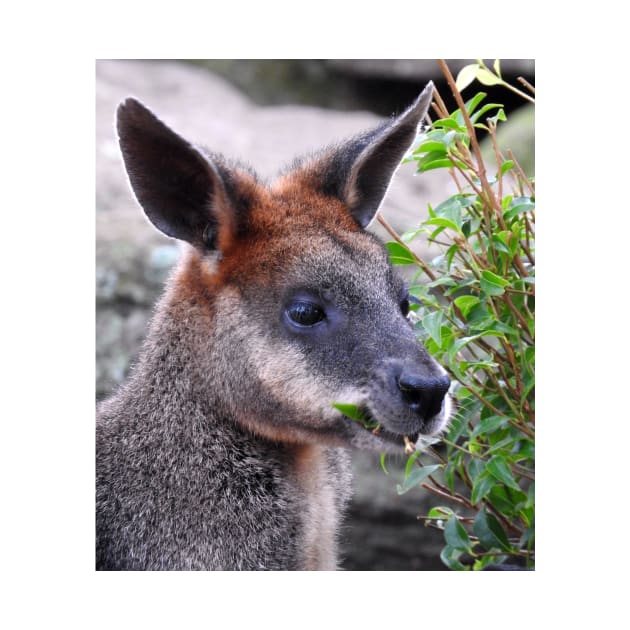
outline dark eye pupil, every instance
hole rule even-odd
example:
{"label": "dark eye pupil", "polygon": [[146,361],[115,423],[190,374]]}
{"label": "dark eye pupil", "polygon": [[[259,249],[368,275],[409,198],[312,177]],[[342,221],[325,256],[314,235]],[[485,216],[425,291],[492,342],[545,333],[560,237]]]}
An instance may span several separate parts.
{"label": "dark eye pupil", "polygon": [[323,309],[315,304],[308,302],[298,302],[291,304],[287,310],[287,313],[291,320],[296,323],[303,326],[311,326],[323,320],[325,316]]}
{"label": "dark eye pupil", "polygon": [[410,306],[409,300],[405,297],[401,302],[400,304],[400,308],[402,313],[405,317],[409,314]]}

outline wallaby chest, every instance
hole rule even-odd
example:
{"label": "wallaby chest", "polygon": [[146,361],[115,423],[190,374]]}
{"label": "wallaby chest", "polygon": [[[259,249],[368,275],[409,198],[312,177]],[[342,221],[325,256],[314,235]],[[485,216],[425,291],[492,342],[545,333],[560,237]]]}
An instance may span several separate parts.
{"label": "wallaby chest", "polygon": [[299,550],[301,568],[305,570],[336,570],[338,562],[338,535],[341,516],[348,498],[348,489],[351,483],[349,457],[344,449],[334,449],[313,445],[305,445],[296,448],[295,463],[296,478],[300,494],[303,499],[304,508],[301,514],[301,527],[302,533]]}

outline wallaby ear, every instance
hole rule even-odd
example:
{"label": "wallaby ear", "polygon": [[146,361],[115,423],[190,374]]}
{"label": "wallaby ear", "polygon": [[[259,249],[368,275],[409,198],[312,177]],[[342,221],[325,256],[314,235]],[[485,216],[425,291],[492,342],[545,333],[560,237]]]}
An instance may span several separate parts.
{"label": "wallaby ear", "polygon": [[222,179],[216,166],[189,143],[170,129],[140,102],[128,97],[117,109],[117,127],[121,151],[132,189],[149,220],[161,231],[168,236],[186,241],[200,248],[212,250],[220,249],[222,236],[232,229],[232,212]]}
{"label": "wallaby ear", "polygon": [[394,173],[399,164],[416,137],[419,125],[429,109],[433,93],[433,83],[429,82],[415,102],[405,111],[391,121],[363,135],[349,141],[337,149],[326,168],[324,188],[328,193],[332,192],[346,203],[357,223],[364,229],[374,217],[384,197]]}

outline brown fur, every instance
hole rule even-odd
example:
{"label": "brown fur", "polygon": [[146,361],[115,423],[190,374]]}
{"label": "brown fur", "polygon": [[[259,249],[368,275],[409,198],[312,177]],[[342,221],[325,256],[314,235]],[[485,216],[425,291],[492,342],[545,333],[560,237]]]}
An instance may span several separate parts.
{"label": "brown fur", "polygon": [[[281,569],[328,570],[338,567],[337,534],[350,489],[348,447],[402,453],[404,436],[438,432],[449,416],[446,373],[422,349],[403,313],[404,287],[390,267],[385,249],[364,228],[375,213],[397,164],[414,136],[431,97],[429,87],[412,107],[392,122],[302,162],[267,187],[250,172],[215,155],[201,153],[132,98],[120,106],[118,124],[121,148],[132,187],[148,218],[162,231],[191,245],[168,281],[132,375],[116,394],[99,406],[97,420],[97,565],[98,569],[137,570]],[[378,436],[332,407],[335,402],[355,403],[384,425]]]}

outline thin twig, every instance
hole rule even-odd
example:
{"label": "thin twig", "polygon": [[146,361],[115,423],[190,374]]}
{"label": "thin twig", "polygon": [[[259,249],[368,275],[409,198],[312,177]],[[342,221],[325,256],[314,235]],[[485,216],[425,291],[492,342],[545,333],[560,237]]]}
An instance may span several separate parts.
{"label": "thin twig", "polygon": [[457,497],[452,494],[440,490],[426,483],[422,483],[421,486],[427,490],[446,499],[451,500],[460,504],[468,508],[473,508],[473,505],[467,499]]}
{"label": "thin twig", "polygon": [[526,89],[530,90],[532,94],[535,94],[535,87],[530,84],[524,77],[520,76],[516,78]]}
{"label": "thin twig", "polygon": [[416,255],[400,237],[383,216],[379,211],[377,217],[378,221],[397,242],[405,247],[411,254],[414,260],[422,269],[432,281],[437,280],[435,275],[421,258]]}
{"label": "thin twig", "polygon": [[508,149],[508,155],[510,159],[514,162],[515,168],[518,172],[522,180],[526,185],[530,191],[531,195],[535,197],[535,186],[526,175],[523,170],[520,164],[514,155],[511,149]]}
{"label": "thin twig", "polygon": [[437,112],[440,116],[440,118],[448,118],[449,114],[448,110],[437,88],[434,88],[433,93],[433,98],[435,102],[435,108]]}
{"label": "thin twig", "polygon": [[471,145],[477,164],[477,173],[483,190],[486,194],[488,205],[494,209],[497,214],[500,214],[500,207],[497,207],[497,200],[491,189],[487,179],[485,166],[474,128],[469,116],[464,102],[456,86],[452,73],[443,59],[439,59],[438,62],[440,66],[459,108],[466,126]]}

